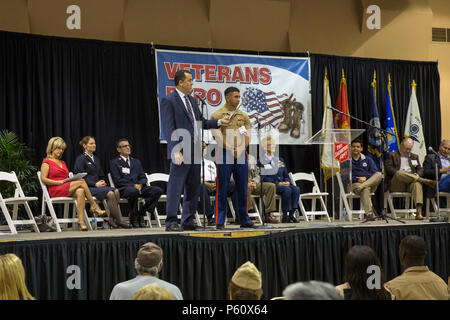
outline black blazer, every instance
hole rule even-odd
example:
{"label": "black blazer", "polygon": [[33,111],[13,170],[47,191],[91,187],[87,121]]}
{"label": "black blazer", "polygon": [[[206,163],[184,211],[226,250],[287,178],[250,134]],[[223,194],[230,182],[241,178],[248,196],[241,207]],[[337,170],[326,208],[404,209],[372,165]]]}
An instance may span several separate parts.
{"label": "black blazer", "polygon": [[94,162],[92,162],[91,158],[84,153],[77,157],[75,162],[74,169],[74,173],[80,173],[85,172],[88,174],[84,178],[86,182],[89,187],[95,187],[95,185],[98,181],[103,180],[107,183],[107,178],[106,180],[105,175],[100,163],[100,159],[94,155]]}

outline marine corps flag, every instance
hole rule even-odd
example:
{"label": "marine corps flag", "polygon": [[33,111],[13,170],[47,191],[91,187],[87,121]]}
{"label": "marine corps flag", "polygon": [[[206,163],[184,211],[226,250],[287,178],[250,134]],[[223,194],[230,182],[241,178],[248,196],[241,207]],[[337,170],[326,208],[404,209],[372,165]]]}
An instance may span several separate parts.
{"label": "marine corps flag", "polygon": [[404,135],[405,138],[409,137],[414,140],[412,152],[419,156],[420,163],[423,163],[426,155],[426,149],[423,131],[421,118],[417,99],[416,92],[416,84],[413,80],[412,86],[411,95],[408,109]]}
{"label": "marine corps flag", "polygon": [[350,129],[350,121],[348,116],[349,112],[348,107],[347,90],[346,85],[346,80],[344,74],[344,70],[342,70],[342,75],[339,92],[335,107],[338,110],[346,114],[342,114],[335,112],[334,119],[334,129]]}
{"label": "marine corps flag", "polygon": [[[332,110],[327,108],[327,107],[331,106],[331,99],[329,87],[329,81],[327,78],[327,69],[325,69],[325,73],[323,87],[323,99],[324,109],[322,126],[322,130],[325,135],[325,141],[333,141],[333,136],[331,132],[333,128],[333,117]],[[321,159],[321,167],[324,172],[324,177],[325,181],[332,177],[333,169],[338,172],[340,167],[338,162],[334,159],[333,155],[333,151],[332,145],[324,144],[322,148]]]}

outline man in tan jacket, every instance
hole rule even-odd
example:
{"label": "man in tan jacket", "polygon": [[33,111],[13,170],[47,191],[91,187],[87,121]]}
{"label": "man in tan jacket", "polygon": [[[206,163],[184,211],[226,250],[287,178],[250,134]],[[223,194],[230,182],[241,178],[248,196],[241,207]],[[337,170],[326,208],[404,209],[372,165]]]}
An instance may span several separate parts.
{"label": "man in tan jacket", "polygon": [[423,202],[423,192],[422,183],[434,188],[435,186],[435,181],[422,178],[423,174],[423,169],[418,156],[411,151],[415,142],[410,138],[406,138],[401,143],[399,147],[399,151],[387,153],[384,164],[385,172],[385,190],[388,190],[392,192],[411,192],[417,211],[416,220],[423,220],[422,212]]}

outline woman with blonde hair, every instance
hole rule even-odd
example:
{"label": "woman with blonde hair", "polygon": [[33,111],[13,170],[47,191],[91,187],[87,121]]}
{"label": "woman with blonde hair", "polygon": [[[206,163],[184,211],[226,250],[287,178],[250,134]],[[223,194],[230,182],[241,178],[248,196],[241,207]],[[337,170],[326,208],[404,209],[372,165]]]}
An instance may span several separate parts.
{"label": "woman with blonde hair", "polygon": [[60,160],[66,148],[66,144],[61,137],[53,137],[49,140],[46,152],[48,157],[43,160],[41,167],[41,179],[43,183],[47,185],[50,197],[73,197],[77,199],[78,219],[78,224],[82,231],[87,231],[88,229],[84,221],[85,199],[87,199],[90,204],[90,212],[99,216],[103,216],[106,214],[106,210],[101,210],[100,208],[93,198],[88,186],[83,178],[73,181],[65,182],[65,179],[68,178],[69,172],[64,161]]}
{"label": "woman with blonde hair", "polygon": [[14,254],[6,254],[0,256],[0,300],[34,300],[33,296],[30,293],[27,288],[25,281],[25,272],[21,261],[19,257]]}

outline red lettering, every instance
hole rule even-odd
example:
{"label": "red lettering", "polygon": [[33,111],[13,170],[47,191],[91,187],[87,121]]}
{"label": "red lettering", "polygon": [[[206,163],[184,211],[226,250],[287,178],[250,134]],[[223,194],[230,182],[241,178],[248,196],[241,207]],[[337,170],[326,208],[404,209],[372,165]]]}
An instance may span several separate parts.
{"label": "red lettering", "polygon": [[244,77],[242,71],[240,67],[235,67],[233,73],[232,77],[231,82],[235,82],[239,81],[240,82],[244,82]]}
{"label": "red lettering", "polygon": [[196,81],[201,81],[201,71],[203,70],[204,66],[205,65],[197,64],[192,64],[191,67],[192,68],[195,70],[195,77],[194,77]]}
{"label": "red lettering", "polygon": [[166,96],[167,96],[176,89],[174,88],[176,87],[171,86],[167,86],[166,89]]}
{"label": "red lettering", "polygon": [[180,70],[189,70],[191,66],[190,64],[180,64]]}
{"label": "red lettering", "polygon": [[247,83],[250,83],[250,77],[252,83],[258,83],[258,68],[254,67],[253,68],[247,67],[245,67],[245,79]]}
{"label": "red lettering", "polygon": [[175,76],[175,74],[178,69],[178,63],[174,63],[173,68],[172,69],[169,62],[165,62],[164,64],[167,75],[169,80],[173,80]]}
{"label": "red lettering", "polygon": [[271,83],[271,74],[269,69],[267,68],[261,68],[259,71],[260,75],[259,76],[259,80],[261,84],[267,84]]}
{"label": "red lettering", "polygon": [[216,66],[214,65],[206,65],[205,68],[205,81],[217,81],[216,76]]}
{"label": "red lettering", "polygon": [[212,89],[208,91],[207,95],[207,99],[210,105],[215,106],[219,105],[221,102],[222,98],[220,92],[216,89]]}
{"label": "red lettering", "polygon": [[226,78],[226,82],[230,82],[230,69],[228,66],[224,66],[220,65],[218,67],[218,82],[224,82],[224,78]]}

